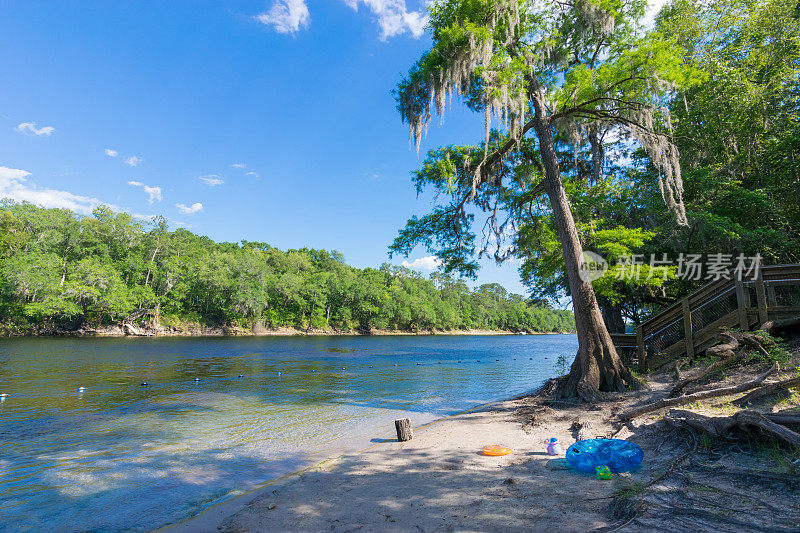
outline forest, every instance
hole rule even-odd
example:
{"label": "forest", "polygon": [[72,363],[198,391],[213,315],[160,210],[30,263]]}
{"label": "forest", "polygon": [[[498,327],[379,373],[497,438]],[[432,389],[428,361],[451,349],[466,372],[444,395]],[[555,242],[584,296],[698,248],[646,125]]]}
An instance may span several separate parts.
{"label": "forest", "polygon": [[226,327],[254,331],[282,327],[340,332],[379,330],[413,331],[480,329],[534,332],[574,332],[572,312],[552,309],[545,301],[534,301],[509,293],[499,284],[485,284],[472,291],[463,279],[435,272],[427,278],[410,269],[383,264],[379,269],[349,267],[340,253],[309,249],[282,251],[263,242],[219,243],[181,228],[171,231],[163,217],[144,222],[104,206],[96,208],[92,216],[82,217],[64,209],[46,209],[26,203],[2,202],[0,213],[0,333],[14,335],[74,331],[128,323],[154,331],[184,332],[189,327]]}

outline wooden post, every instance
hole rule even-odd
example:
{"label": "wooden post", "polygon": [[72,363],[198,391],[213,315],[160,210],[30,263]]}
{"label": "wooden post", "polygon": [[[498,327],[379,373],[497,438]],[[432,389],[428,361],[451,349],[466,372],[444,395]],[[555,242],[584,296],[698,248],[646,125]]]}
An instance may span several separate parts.
{"label": "wooden post", "polygon": [[643,339],[642,324],[638,324],[636,329],[637,349],[637,355],[639,366],[641,372],[646,372],[647,368],[647,357]]}
{"label": "wooden post", "polygon": [[412,439],[412,427],[411,422],[409,418],[397,420],[396,419],[395,424],[398,441],[402,442],[407,441]]}
{"label": "wooden post", "polygon": [[766,286],[767,298],[767,302],[768,308],[772,307],[773,308],[778,306],[777,301],[775,289],[774,285],[771,283],[767,283]]}
{"label": "wooden post", "polygon": [[682,300],[682,306],[685,335],[685,350],[687,355],[690,359],[694,357],[693,326],[691,316],[691,310],[688,297]]}
{"label": "wooden post", "polygon": [[766,298],[765,287],[761,269],[759,269],[755,282],[756,294],[758,307],[759,327],[768,321],[767,305]]}
{"label": "wooden post", "polygon": [[750,329],[748,312],[749,304],[749,295],[743,282],[738,276],[735,282],[735,286],[737,302],[739,322],[739,326],[742,331],[746,331]]}

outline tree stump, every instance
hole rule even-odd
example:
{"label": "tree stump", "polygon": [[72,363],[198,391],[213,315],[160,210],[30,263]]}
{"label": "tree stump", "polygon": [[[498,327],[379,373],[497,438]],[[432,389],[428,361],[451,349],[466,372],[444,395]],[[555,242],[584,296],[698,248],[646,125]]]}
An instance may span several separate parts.
{"label": "tree stump", "polygon": [[412,439],[412,427],[411,422],[409,418],[397,420],[396,419],[395,424],[398,441],[402,442],[407,441]]}

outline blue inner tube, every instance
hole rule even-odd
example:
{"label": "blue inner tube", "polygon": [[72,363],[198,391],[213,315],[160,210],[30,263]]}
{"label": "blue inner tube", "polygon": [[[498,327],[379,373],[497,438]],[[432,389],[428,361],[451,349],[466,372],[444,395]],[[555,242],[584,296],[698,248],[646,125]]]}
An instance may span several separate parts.
{"label": "blue inner tube", "polygon": [[577,442],[570,446],[566,453],[566,461],[573,467],[584,472],[595,473],[596,466],[608,466],[612,472],[625,472],[637,467],[642,462],[644,453],[641,447],[634,443],[618,439],[589,439]]}

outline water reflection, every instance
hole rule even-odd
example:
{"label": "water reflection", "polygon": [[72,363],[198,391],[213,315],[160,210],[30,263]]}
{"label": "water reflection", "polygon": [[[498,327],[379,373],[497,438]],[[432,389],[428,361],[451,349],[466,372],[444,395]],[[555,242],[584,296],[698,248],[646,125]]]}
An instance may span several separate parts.
{"label": "water reflection", "polygon": [[0,394],[9,394],[0,405],[0,524],[9,531],[148,530],[189,516],[213,501],[341,451],[361,448],[390,431],[394,419],[409,415],[416,425],[485,402],[530,390],[553,372],[554,355],[576,351],[575,336],[516,337],[355,337],[180,339],[9,339],[0,341]]}

